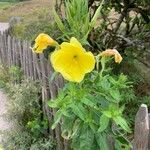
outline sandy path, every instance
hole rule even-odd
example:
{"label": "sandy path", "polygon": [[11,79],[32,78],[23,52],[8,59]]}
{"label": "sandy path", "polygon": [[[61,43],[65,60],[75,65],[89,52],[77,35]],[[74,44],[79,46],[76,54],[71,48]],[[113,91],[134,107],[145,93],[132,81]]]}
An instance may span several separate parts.
{"label": "sandy path", "polygon": [[[9,122],[7,121],[6,120],[3,115],[7,112],[6,105],[7,98],[4,93],[0,90],[0,131],[7,131],[5,130],[9,131],[11,128],[11,126]],[[9,28],[9,24],[7,23],[1,23],[0,21],[0,32],[3,32]],[[0,144],[2,141],[2,137],[0,134]]]}
{"label": "sandy path", "polygon": [[[7,112],[6,105],[7,98],[5,94],[1,91],[0,92],[0,129],[1,133],[3,131],[9,131],[11,128],[11,124],[5,119],[3,115]],[[0,135],[0,142],[2,142],[2,138]]]}

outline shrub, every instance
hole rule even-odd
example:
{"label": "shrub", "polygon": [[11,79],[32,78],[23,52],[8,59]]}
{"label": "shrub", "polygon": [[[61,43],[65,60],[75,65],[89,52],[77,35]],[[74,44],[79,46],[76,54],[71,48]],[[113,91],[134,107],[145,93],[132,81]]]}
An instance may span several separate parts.
{"label": "shrub", "polygon": [[6,83],[8,83],[10,81],[9,74],[7,67],[4,67],[4,66],[0,64],[0,88],[5,87]]}

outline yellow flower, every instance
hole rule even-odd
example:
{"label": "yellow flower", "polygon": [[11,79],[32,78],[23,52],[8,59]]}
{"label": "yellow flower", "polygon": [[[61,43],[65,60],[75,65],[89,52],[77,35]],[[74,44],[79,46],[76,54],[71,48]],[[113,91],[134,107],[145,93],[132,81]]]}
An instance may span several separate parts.
{"label": "yellow flower", "polygon": [[76,38],[72,37],[70,41],[70,43],[66,42],[64,42],[60,45],[60,49],[56,51],[54,51],[50,57],[51,62],[53,67],[54,67],[55,71],[60,72],[65,79],[74,82],[81,82],[83,79],[85,75],[85,74],[90,72],[94,69],[95,65],[95,60],[94,55],[90,52],[86,52],[85,50]]}
{"label": "yellow flower", "polygon": [[35,40],[35,44],[33,48],[33,51],[36,53],[42,53],[44,50],[45,49],[49,46],[53,45],[55,42],[49,35],[42,33],[40,34],[39,34]]}
{"label": "yellow flower", "polygon": [[100,56],[115,56],[115,61],[116,63],[120,63],[122,60],[123,59],[119,52],[115,49],[108,49],[106,50],[101,53],[100,52]]}

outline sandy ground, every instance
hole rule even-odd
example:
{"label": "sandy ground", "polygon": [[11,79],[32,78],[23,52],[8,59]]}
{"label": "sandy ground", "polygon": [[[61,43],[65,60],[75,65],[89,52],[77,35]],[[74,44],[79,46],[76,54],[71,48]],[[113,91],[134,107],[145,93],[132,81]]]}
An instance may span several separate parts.
{"label": "sandy ground", "polygon": [[[7,98],[4,93],[0,90],[0,130],[1,132],[7,130],[7,131],[11,129],[11,127],[10,123],[6,121],[6,118],[5,120],[3,115],[7,112],[6,105]],[[3,32],[9,28],[9,24],[7,23],[1,23],[0,21],[0,32]],[[0,134],[0,144],[2,142],[2,138]]]}
{"label": "sandy ground", "polygon": [[[7,98],[5,94],[1,91],[0,92],[0,132],[7,131],[9,131],[10,130],[12,125],[11,124],[11,123],[6,120],[3,115],[7,112],[6,105]],[[2,138],[0,135],[0,144],[2,142]]]}

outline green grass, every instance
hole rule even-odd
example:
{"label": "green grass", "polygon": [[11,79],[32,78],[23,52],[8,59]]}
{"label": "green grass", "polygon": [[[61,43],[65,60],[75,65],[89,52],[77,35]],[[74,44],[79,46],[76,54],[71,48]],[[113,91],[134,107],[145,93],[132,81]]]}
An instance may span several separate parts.
{"label": "green grass", "polygon": [[4,10],[11,6],[12,5],[14,4],[10,2],[0,2],[0,10]]}

